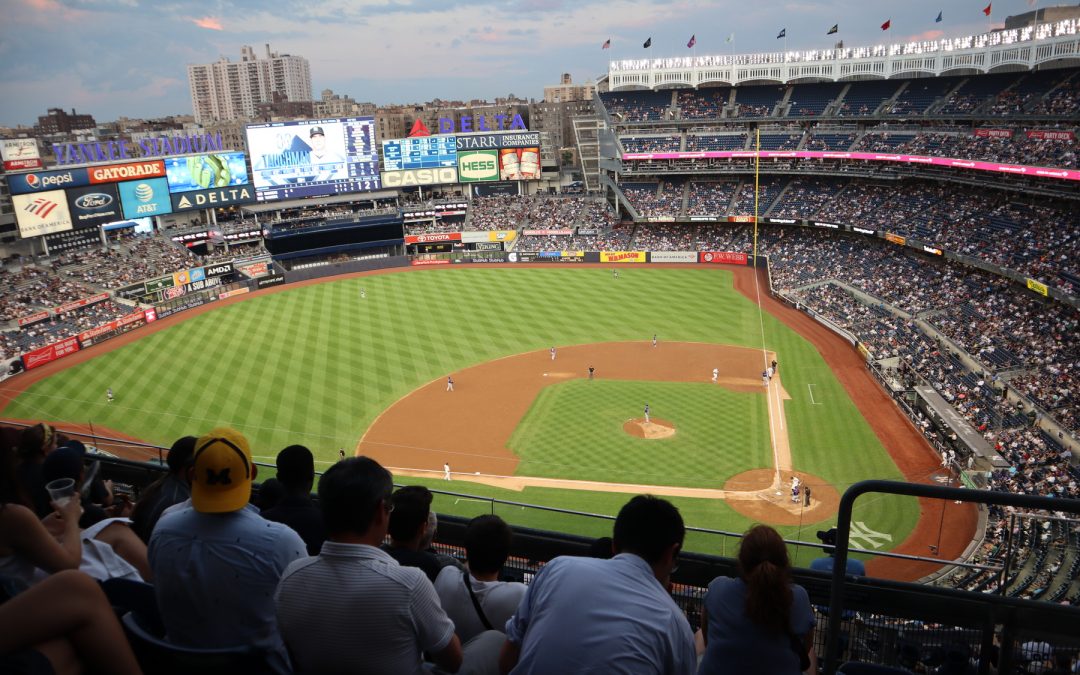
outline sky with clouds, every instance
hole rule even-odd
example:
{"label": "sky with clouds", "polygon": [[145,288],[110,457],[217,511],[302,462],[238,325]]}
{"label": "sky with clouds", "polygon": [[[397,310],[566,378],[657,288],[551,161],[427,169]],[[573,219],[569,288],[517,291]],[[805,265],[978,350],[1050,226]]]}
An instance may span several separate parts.
{"label": "sky with clouds", "polygon": [[[830,47],[837,38],[852,46],[975,34],[1029,9],[1029,0],[994,0],[990,19],[981,12],[990,0],[906,0],[902,2],[870,2],[855,0],[467,0],[71,0],[0,0],[0,125],[31,124],[50,107],[73,108],[105,122],[122,116],[149,117],[191,113],[185,65],[213,62],[223,55],[238,61],[241,45],[252,45],[260,56],[269,42],[273,50],[309,58],[315,97],[323,88],[380,104],[446,99],[492,98],[509,94],[540,98],[544,84],[554,84],[565,71],[578,83],[606,72],[608,59],[687,55],[690,36],[696,35],[695,54],[730,53],[725,37],[734,32],[734,47],[739,53],[778,50],[785,44],[775,36],[785,28],[789,50]],[[839,23],[839,33],[826,37],[829,26]],[[610,51],[599,48],[607,38],[613,42]],[[891,19],[887,33],[879,25]],[[651,49],[641,46],[651,36]]]}

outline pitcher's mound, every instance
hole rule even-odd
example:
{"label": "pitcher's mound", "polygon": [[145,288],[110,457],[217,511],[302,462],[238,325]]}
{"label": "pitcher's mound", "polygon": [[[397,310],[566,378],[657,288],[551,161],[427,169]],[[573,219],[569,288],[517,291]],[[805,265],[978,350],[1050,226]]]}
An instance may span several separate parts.
{"label": "pitcher's mound", "polygon": [[649,422],[645,422],[643,418],[637,418],[626,421],[623,426],[623,430],[627,433],[638,438],[653,439],[661,439],[673,436],[676,432],[674,425],[669,421],[653,418]]}

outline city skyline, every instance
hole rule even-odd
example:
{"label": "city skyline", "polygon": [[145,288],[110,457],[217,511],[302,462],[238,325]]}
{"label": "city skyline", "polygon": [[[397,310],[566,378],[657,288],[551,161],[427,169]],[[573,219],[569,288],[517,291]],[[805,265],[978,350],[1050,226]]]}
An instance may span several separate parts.
{"label": "city skyline", "polygon": [[[428,0],[360,2],[341,0],[283,3],[240,0],[197,3],[181,0],[161,6],[133,0],[28,0],[5,8],[5,22],[0,31],[0,52],[9,64],[0,74],[0,126],[30,126],[49,108],[75,109],[103,121],[125,117],[150,118],[192,114],[186,66],[213,62],[223,56],[238,62],[243,44],[309,59],[314,99],[323,88],[380,105],[415,103],[439,98],[452,100],[491,99],[512,93],[523,98],[542,98],[543,86],[556,84],[565,71],[579,84],[605,74],[610,59],[737,53],[827,48],[842,39],[848,47],[977,34],[1004,23],[1005,17],[1031,10],[1028,0],[996,0],[990,18],[982,13],[989,0],[916,0],[893,8],[841,0],[814,2],[795,0],[747,6],[729,1],[680,0],[662,5],[644,1],[482,0],[466,5],[445,5]],[[838,33],[826,35],[832,24],[839,24]]]}

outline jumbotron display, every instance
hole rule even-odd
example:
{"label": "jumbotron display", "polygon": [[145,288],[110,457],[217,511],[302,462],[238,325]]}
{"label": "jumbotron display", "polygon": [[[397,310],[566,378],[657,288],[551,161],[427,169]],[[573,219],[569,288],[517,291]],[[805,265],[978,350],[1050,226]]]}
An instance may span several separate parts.
{"label": "jumbotron display", "polygon": [[374,119],[370,117],[351,117],[338,119],[292,121],[248,126],[246,132],[257,201],[272,201],[381,189],[377,151],[374,139]]}
{"label": "jumbotron display", "polygon": [[426,136],[383,141],[383,169],[389,171],[449,167],[453,168],[457,167],[457,144],[455,136]]}

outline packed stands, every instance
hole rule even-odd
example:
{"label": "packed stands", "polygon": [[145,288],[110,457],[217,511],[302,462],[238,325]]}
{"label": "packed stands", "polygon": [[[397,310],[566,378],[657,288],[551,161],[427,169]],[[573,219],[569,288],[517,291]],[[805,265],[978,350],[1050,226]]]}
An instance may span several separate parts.
{"label": "packed stands", "polygon": [[617,119],[636,122],[662,120],[666,110],[670,108],[672,93],[668,91],[655,92],[651,91],[638,91],[636,92],[605,92],[600,95],[608,111]]}
{"label": "packed stands", "polygon": [[691,181],[688,188],[689,196],[687,215],[713,215],[718,216],[726,214],[739,182],[733,181],[717,182]]}
{"label": "packed stands", "polygon": [[677,136],[667,136],[663,137],[625,137],[621,139],[625,151],[632,153],[661,152],[676,152],[680,150],[681,138]]}

